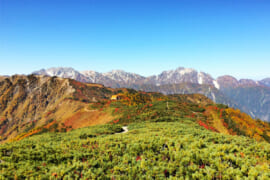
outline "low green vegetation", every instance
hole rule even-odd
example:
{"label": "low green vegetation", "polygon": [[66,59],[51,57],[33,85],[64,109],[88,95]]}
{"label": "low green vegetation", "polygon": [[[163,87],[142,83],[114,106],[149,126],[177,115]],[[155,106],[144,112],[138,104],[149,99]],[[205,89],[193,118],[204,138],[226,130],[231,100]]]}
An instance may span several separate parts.
{"label": "low green vegetation", "polygon": [[270,173],[269,167],[270,157],[270,144],[265,142],[258,142],[252,139],[240,136],[224,135],[209,131],[190,120],[179,118],[173,122],[144,122],[129,124],[127,133],[121,134],[114,134],[122,131],[120,124],[96,126],[74,130],[66,133],[46,133],[30,137],[17,142],[7,143],[0,145],[0,179],[111,179],[212,179],[244,179],[248,177],[250,179],[270,179]]}

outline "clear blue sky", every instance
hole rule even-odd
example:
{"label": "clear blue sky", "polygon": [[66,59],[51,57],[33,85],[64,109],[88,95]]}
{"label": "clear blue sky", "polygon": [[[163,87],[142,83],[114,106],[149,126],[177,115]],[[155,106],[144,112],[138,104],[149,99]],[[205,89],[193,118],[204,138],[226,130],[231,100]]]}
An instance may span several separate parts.
{"label": "clear blue sky", "polygon": [[78,70],[93,70],[104,72],[114,69],[120,69],[145,75],[157,74],[164,70],[174,69],[180,66],[192,68],[210,73],[214,77],[226,74],[230,74],[239,78],[252,78],[257,79],[270,76],[270,2],[266,0],[215,0],[211,1],[205,0],[180,0],[176,1],[168,0],[0,0],[0,74],[30,73],[35,70],[57,66],[72,67]]}

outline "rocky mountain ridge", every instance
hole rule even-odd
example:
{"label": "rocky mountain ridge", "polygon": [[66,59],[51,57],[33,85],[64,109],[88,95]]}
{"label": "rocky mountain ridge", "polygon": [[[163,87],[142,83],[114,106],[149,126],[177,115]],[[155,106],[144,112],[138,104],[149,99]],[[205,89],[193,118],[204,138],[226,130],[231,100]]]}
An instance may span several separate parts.
{"label": "rocky mountain ridge", "polygon": [[146,84],[158,85],[173,84],[185,83],[204,84],[211,85],[218,89],[224,87],[255,86],[270,86],[270,78],[267,78],[260,81],[256,81],[251,79],[242,79],[238,80],[232,76],[227,75],[218,77],[219,78],[215,79],[209,74],[204,72],[199,72],[194,69],[190,68],[186,68],[180,67],[173,70],[164,71],[160,74],[147,77],[142,76],[138,74],[126,72],[122,70],[113,70],[109,72],[103,73],[98,72],[90,70],[80,72],[72,68],[57,67],[59,68],[40,69],[41,70],[33,72],[33,74],[40,75],[56,76],[64,78],[69,78],[74,79],[78,81],[92,83],[98,83],[103,84],[106,86],[118,87],[125,86],[132,86]]}
{"label": "rocky mountain ridge", "polygon": [[131,88],[144,91],[151,91],[160,92],[166,94],[186,94],[199,93],[211,98],[214,102],[226,104],[239,109],[249,114],[254,118],[259,118],[265,121],[270,121],[270,77],[259,81],[248,79],[242,79],[238,80],[234,77],[229,75],[221,76],[215,79],[210,75],[204,72],[199,72],[194,69],[180,67],[173,70],[164,71],[157,75],[146,77],[133,73],[126,72],[121,70],[115,70],[105,73],[101,73],[94,71],[85,71],[79,72],[72,68],[51,68],[46,70],[42,69],[42,70],[33,72],[33,74],[52,76],[56,76],[64,78],[71,78],[81,82],[96,83],[105,85],[106,87],[119,88]]}

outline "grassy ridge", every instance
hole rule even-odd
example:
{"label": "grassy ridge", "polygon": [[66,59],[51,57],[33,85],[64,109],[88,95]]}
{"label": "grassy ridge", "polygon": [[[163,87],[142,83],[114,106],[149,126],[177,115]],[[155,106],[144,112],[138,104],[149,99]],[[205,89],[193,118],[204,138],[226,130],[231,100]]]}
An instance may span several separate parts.
{"label": "grassy ridge", "polygon": [[181,179],[187,178],[192,179],[243,179],[243,177],[266,179],[270,178],[269,164],[270,156],[270,145],[264,142],[260,142],[244,137],[225,135],[208,131],[190,120],[182,119],[174,122],[154,122],[134,123],[129,125],[129,132],[124,134],[112,134],[121,131],[120,125],[107,125],[97,126],[79,129],[64,133],[48,133],[31,137],[18,142],[8,143],[0,146],[0,178],[5,179],[21,179],[26,178],[49,179],[150,179],[178,178]]}

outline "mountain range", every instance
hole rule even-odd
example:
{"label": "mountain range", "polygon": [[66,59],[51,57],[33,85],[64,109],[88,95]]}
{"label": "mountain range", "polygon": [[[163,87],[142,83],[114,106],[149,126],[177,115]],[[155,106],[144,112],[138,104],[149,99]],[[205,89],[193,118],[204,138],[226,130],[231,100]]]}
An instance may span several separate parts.
{"label": "mountain range", "polygon": [[106,86],[110,86],[114,88],[124,86],[132,86],[150,84],[158,86],[161,85],[185,83],[204,84],[211,85],[218,89],[223,88],[229,87],[250,86],[263,86],[270,87],[270,78],[267,78],[260,81],[255,81],[251,79],[240,79],[239,81],[235,78],[228,75],[219,77],[215,80],[210,74],[203,72],[199,72],[194,69],[180,67],[174,70],[164,71],[160,74],[147,77],[142,76],[138,74],[126,72],[122,70],[113,70],[109,72],[103,73],[98,72],[90,70],[86,71],[78,71],[72,68],[59,67],[57,68],[42,69],[38,71],[34,71],[33,74],[40,75],[56,76],[64,78],[69,78],[77,80],[82,82],[103,84]]}
{"label": "mountain range", "polygon": [[[128,124],[135,122],[155,121],[173,121],[185,118],[192,119],[192,121],[200,124],[204,123],[208,129],[225,134],[242,135],[248,136],[260,140],[270,140],[270,130],[269,123],[261,121],[256,121],[246,114],[222,104],[217,104],[205,96],[200,94],[196,94],[196,91],[203,92],[211,86],[186,83],[155,86],[148,90],[163,90],[174,95],[166,95],[156,92],[150,92],[138,91],[128,88],[110,88],[100,84],[90,83],[83,83],[69,78],[53,77],[41,75],[15,75],[0,79],[0,141],[16,140],[20,140],[32,135],[47,132],[64,132],[79,128],[101,124],[115,123]],[[181,89],[193,94],[183,94],[179,95],[173,94],[177,89]],[[220,98],[226,100],[215,87],[211,92],[219,95],[216,99]],[[114,96],[119,96],[121,100],[115,101],[110,98]],[[61,72],[64,74],[73,74],[66,72]],[[150,87],[141,86],[146,89]],[[161,89],[154,89],[156,87]]]}
{"label": "mountain range", "polygon": [[199,72],[194,69],[180,67],[174,70],[164,71],[160,74],[147,77],[142,76],[138,74],[126,72],[122,70],[115,70],[104,73],[88,70],[90,71],[78,71],[72,68],[57,67],[59,68],[40,69],[42,70],[33,72],[33,74],[40,75],[55,76],[74,79],[81,82],[102,84],[107,87],[118,88],[131,88],[144,91],[151,92],[151,91],[160,92],[164,94],[188,94],[197,93],[205,95],[217,103],[227,104],[232,107],[237,108],[249,114],[254,118],[258,118],[265,121],[270,121],[270,77],[259,81],[255,81],[251,79],[242,79],[238,80],[232,76],[227,75],[214,78],[209,74],[204,72]]}

